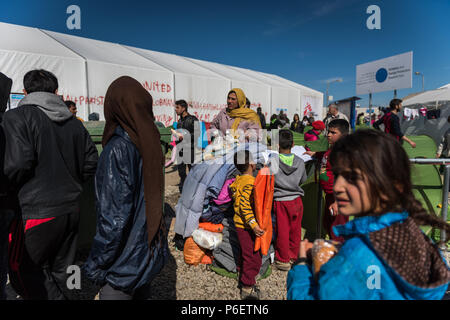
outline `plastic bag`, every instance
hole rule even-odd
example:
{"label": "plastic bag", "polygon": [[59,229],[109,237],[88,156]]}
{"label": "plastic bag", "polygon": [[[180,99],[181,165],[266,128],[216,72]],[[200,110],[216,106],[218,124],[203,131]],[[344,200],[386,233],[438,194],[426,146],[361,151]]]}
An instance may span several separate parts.
{"label": "plastic bag", "polygon": [[205,255],[206,254],[204,249],[198,246],[194,241],[192,237],[188,237],[185,242],[183,252],[185,264],[186,263],[190,265],[197,265],[202,262],[203,259]]}
{"label": "plastic bag", "polygon": [[337,254],[341,243],[335,241],[331,241],[320,239],[314,240],[313,246],[311,250],[313,266],[314,273],[317,278],[318,274],[322,265],[326,263],[333,257]]}
{"label": "plastic bag", "polygon": [[221,244],[223,235],[221,234],[223,233],[212,232],[202,229],[197,229],[192,233],[192,237],[195,242],[201,247],[209,250],[213,250]]}

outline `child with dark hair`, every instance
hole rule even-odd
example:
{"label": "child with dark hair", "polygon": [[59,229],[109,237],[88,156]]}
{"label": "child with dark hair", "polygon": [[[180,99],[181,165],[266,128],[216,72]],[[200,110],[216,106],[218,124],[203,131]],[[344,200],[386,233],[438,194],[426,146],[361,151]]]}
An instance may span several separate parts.
{"label": "child with dark hair", "polygon": [[241,297],[244,301],[248,299],[257,300],[261,298],[259,289],[256,285],[256,277],[260,270],[262,263],[261,251],[254,251],[256,237],[264,234],[264,230],[260,228],[254,216],[253,203],[253,191],[255,179],[253,173],[256,169],[256,165],[249,151],[244,150],[237,152],[234,156],[234,164],[241,174],[237,176],[235,181],[229,186],[232,193],[234,202],[234,210],[235,214],[233,219],[241,249],[240,266],[239,270],[240,274]]}
{"label": "child with dark hair", "polygon": [[324,228],[332,240],[343,242],[344,239],[335,235],[332,228],[337,225],[345,224],[348,220],[348,217],[338,214],[337,207],[333,191],[333,186],[334,178],[329,161],[329,156],[332,150],[333,146],[339,139],[348,134],[349,130],[349,123],[343,119],[335,119],[330,122],[328,126],[327,138],[329,145],[329,149],[325,152],[314,152],[308,151],[304,153],[317,157],[320,163],[319,182],[325,194],[325,205],[323,219]]}
{"label": "child with dark hair", "polygon": [[334,232],[346,240],[335,256],[322,265],[314,280],[307,256],[310,245],[307,240],[301,242],[299,258],[289,273],[287,281],[287,299],[371,300],[442,299],[450,282],[450,270],[436,245],[418,227],[426,225],[443,230],[450,234],[450,227],[446,222],[427,212],[413,194],[411,179],[411,168],[409,157],[399,143],[389,135],[375,130],[360,130],[336,142],[330,155],[335,180],[334,189],[340,215],[356,217],[343,226],[334,227]]}
{"label": "child with dark hair", "polygon": [[277,236],[276,241],[275,260],[275,264],[278,269],[284,271],[289,271],[292,262],[296,260],[298,256],[298,252],[301,239],[301,224],[303,213],[303,208],[302,197],[305,193],[299,185],[307,180],[305,166],[303,160],[291,152],[291,148],[294,147],[293,135],[290,130],[285,129],[279,131],[279,155],[273,154],[269,160],[269,167],[275,178],[274,189],[274,202],[273,206],[276,217],[276,232]]}

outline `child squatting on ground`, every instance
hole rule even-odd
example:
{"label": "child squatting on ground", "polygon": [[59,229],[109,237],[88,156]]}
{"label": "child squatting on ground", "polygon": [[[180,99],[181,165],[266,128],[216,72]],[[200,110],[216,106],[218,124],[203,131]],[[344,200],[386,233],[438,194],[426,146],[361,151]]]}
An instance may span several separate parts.
{"label": "child squatting on ground", "polygon": [[428,225],[438,229],[445,229],[450,235],[450,227],[447,223],[426,211],[415,197],[412,190],[410,161],[400,143],[390,136],[377,130],[359,130],[354,133],[346,136],[335,143],[329,157],[335,180],[333,188],[340,216],[353,216],[355,220],[333,228],[335,235],[344,237],[345,241],[336,255],[320,267],[320,271],[313,277],[308,254],[311,244],[306,240],[301,243],[298,259],[288,274],[287,285],[287,299],[322,299],[345,300],[356,299],[365,300],[442,299],[450,282],[450,270],[436,245],[422,232],[419,226]]}
{"label": "child squatting on ground", "polygon": [[276,241],[275,260],[275,264],[278,269],[284,271],[290,271],[291,263],[297,259],[302,232],[301,225],[303,213],[303,207],[302,196],[305,194],[300,185],[306,181],[307,177],[304,163],[302,159],[291,153],[291,149],[294,145],[293,135],[291,131],[287,130],[280,130],[279,135],[279,154],[272,154],[269,162],[269,166],[275,178],[274,191],[274,202],[273,206],[276,217],[276,232],[277,236]]}
{"label": "child squatting on ground", "polygon": [[307,151],[306,153],[319,159],[320,163],[319,182],[321,187],[325,194],[325,205],[323,219],[324,228],[332,240],[343,242],[343,237],[338,237],[333,231],[334,226],[345,224],[348,220],[348,217],[343,215],[338,214],[337,206],[333,192],[333,188],[334,178],[329,160],[330,154],[335,143],[349,133],[349,123],[344,119],[335,119],[330,122],[328,128],[327,136],[329,148],[326,152],[315,152]]}
{"label": "child squatting on ground", "polygon": [[254,251],[256,237],[264,234],[264,232],[259,226],[254,216],[253,203],[253,191],[255,178],[253,174],[256,169],[256,165],[249,151],[244,150],[237,152],[234,156],[234,164],[241,174],[237,176],[235,181],[230,186],[230,190],[232,191],[234,203],[234,222],[241,249],[241,253],[239,271],[240,275],[241,299],[260,299],[261,297],[259,289],[256,285],[256,277],[260,270],[262,263],[261,251]]}

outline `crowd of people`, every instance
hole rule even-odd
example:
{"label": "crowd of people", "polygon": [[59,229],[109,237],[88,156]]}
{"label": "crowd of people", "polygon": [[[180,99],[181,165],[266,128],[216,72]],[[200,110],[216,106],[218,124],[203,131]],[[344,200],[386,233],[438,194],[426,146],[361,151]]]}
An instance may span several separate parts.
{"label": "crowd of people", "polygon": [[[89,256],[82,268],[84,276],[100,287],[99,300],[149,299],[151,281],[161,272],[169,255],[168,225],[165,225],[163,204],[165,159],[160,143],[160,135],[153,116],[153,97],[137,80],[124,75],[111,83],[106,93],[104,106],[105,126],[102,139],[103,150],[100,156],[88,132],[76,114],[76,104],[58,97],[58,79],[46,70],[33,70],[24,75],[24,98],[17,108],[4,112],[12,81],[0,73],[0,250],[0,298],[4,299],[7,274],[14,290],[24,299],[68,300],[65,292],[67,268],[75,259],[80,211],[79,200],[84,182],[95,178],[97,225]],[[389,111],[373,125],[377,129],[382,122],[385,130],[359,130],[352,133],[348,118],[333,104],[328,107],[328,114],[324,121],[295,115],[291,124],[284,111],[271,117],[268,127],[279,135],[277,148],[263,164],[274,178],[272,215],[274,224],[275,267],[287,273],[287,299],[442,299],[450,281],[450,270],[437,245],[421,232],[419,226],[428,225],[450,232],[450,226],[444,221],[430,214],[413,195],[409,159],[401,144],[403,140],[415,147],[415,143],[401,133],[397,114],[401,109],[401,100],[393,99]],[[233,220],[240,247],[238,264],[241,299],[259,299],[263,297],[256,280],[262,261],[262,252],[254,249],[256,240],[267,232],[254,212],[254,183],[260,167],[249,150],[234,153],[234,166],[239,173],[229,187],[232,199]],[[303,200],[314,195],[306,194],[301,186],[307,179],[304,159],[293,153],[294,143],[293,132],[301,133],[310,141],[326,136],[329,149],[323,152],[304,151],[316,163],[319,183],[325,193],[323,224],[331,244],[337,248],[335,256],[316,270],[313,255],[314,245],[302,237]],[[234,87],[227,95],[227,105],[212,121],[211,128],[219,136],[230,134],[237,139],[242,132],[246,140],[252,140],[254,133],[266,128],[266,121],[261,109],[252,110],[243,90]],[[183,152],[191,153],[188,161],[177,161],[181,194],[187,176],[191,170],[197,142],[193,133],[200,121],[189,113],[188,102],[179,99],[174,105],[178,119],[173,141],[184,160]],[[437,153],[448,155],[448,130]],[[370,272],[374,267],[381,276],[374,286],[369,285]]]}

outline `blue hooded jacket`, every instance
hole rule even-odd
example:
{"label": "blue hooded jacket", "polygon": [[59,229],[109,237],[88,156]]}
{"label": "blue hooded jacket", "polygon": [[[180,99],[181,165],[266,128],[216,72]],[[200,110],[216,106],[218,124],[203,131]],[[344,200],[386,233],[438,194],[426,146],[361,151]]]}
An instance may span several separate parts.
{"label": "blue hooded jacket", "polygon": [[[314,279],[311,267],[307,265],[296,265],[289,271],[287,279],[287,299],[292,300],[410,300],[427,300],[442,299],[450,282],[450,270],[436,247],[430,256],[436,258],[429,264],[433,270],[425,270],[425,274],[431,274],[429,282],[423,286],[414,285],[405,280],[399,273],[406,274],[402,271],[413,264],[415,272],[421,270],[416,268],[421,263],[402,263],[398,265],[394,263],[389,263],[382,258],[383,253],[374,249],[373,233],[385,230],[390,227],[398,228],[400,224],[406,225],[406,221],[411,222],[406,211],[402,213],[387,213],[381,216],[368,216],[355,219],[343,225],[334,227],[334,231],[338,236],[342,235],[346,240],[340,249],[338,254],[321,267],[318,276],[318,280]],[[418,253],[413,257],[423,256],[425,252],[419,252],[419,249],[411,248],[411,252]],[[395,247],[395,241],[386,240],[388,246]],[[426,237],[422,232],[418,231],[420,236]],[[391,264],[396,265],[395,269]],[[398,244],[401,239],[397,239]],[[419,239],[426,242],[427,240]]]}
{"label": "blue hooded jacket", "polygon": [[142,167],[142,159],[137,149],[124,129],[118,125],[114,135],[106,145],[99,159],[95,181],[97,221],[96,234],[93,241],[90,255],[83,268],[88,278],[96,284],[102,286],[108,283],[111,287],[131,295],[138,289],[148,285],[161,270],[167,261],[169,251],[166,231],[161,229],[149,248],[146,221]]}

